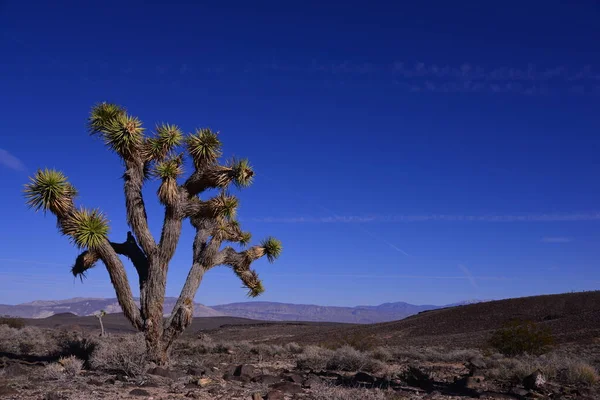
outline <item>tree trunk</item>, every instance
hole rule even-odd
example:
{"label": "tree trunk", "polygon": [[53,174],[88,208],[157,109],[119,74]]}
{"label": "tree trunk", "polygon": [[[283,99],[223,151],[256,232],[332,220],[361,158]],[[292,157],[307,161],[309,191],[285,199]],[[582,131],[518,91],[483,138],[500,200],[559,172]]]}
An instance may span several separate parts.
{"label": "tree trunk", "polygon": [[101,336],[104,337],[105,335],[105,333],[103,325],[102,319],[103,318],[99,317],[99,321],[101,329]]}
{"label": "tree trunk", "polygon": [[155,256],[150,262],[148,277],[141,291],[140,299],[144,324],[144,331],[146,344],[146,348],[149,360],[159,365],[164,365],[167,361],[167,355],[166,348],[163,344],[163,309],[166,285],[166,266],[163,266]]}

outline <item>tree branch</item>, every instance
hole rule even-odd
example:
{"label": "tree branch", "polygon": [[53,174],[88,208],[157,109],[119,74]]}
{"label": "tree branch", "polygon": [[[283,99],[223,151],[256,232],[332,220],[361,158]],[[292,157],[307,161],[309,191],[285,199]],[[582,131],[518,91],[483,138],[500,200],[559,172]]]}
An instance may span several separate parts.
{"label": "tree branch", "polygon": [[94,250],[105,265],[116,293],[118,302],[122,309],[127,319],[138,329],[142,329],[143,323],[140,311],[134,300],[124,267],[117,254],[108,241],[105,241]]}
{"label": "tree branch", "polygon": [[234,178],[233,168],[217,165],[211,165],[201,170],[196,170],[187,180],[183,185],[186,191],[192,196],[199,194],[208,189],[215,188],[225,188]]}
{"label": "tree branch", "polygon": [[[147,278],[148,272],[148,261],[144,253],[138,246],[132,233],[128,231],[126,240],[122,243],[109,242],[110,245],[115,253],[128,257],[132,262],[138,274],[140,287],[140,290]],[[88,249],[83,252],[77,257],[74,265],[71,270],[74,276],[78,276],[83,279],[87,270],[93,268],[98,260],[100,260],[100,256],[97,251]]]}
{"label": "tree branch", "polygon": [[166,320],[164,326],[165,330],[163,340],[165,344],[170,344],[182,330],[190,324],[193,317],[193,301],[204,274],[207,269],[206,267],[211,261],[211,256],[217,255],[221,242],[214,240],[209,241],[214,226],[214,222],[207,219],[199,221],[196,221],[195,226],[197,231],[194,239],[193,248],[193,262],[185,283],[183,288],[170,316]]}
{"label": "tree branch", "polygon": [[144,176],[144,163],[137,160],[125,160],[126,170],[123,177],[125,182],[124,187],[126,202],[127,220],[141,247],[148,258],[152,256],[156,249],[156,244],[154,239],[149,230],[146,211],[142,193],[142,188]]}

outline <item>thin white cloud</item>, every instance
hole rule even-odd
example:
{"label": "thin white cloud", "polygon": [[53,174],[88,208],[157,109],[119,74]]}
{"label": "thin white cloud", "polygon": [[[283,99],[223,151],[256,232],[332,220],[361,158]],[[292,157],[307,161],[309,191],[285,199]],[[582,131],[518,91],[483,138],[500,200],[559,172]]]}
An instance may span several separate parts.
{"label": "thin white cloud", "polygon": [[296,217],[265,217],[249,218],[248,220],[252,222],[273,223],[373,223],[377,222],[396,223],[423,222],[535,222],[564,222],[587,221],[600,221],[600,212],[590,212],[588,213],[568,213],[536,214],[468,215],[436,214],[420,215],[382,215],[360,216],[353,215],[347,216],[309,217],[300,216]]}
{"label": "thin white cloud", "polygon": [[16,171],[25,171],[25,166],[22,161],[15,156],[10,153],[6,150],[0,148],[0,164],[8,168],[12,169]]}
{"label": "thin white cloud", "polygon": [[459,263],[458,267],[464,274],[466,278],[470,283],[473,288],[477,289],[479,288],[476,281],[475,277],[471,274],[470,270],[464,265]]}
{"label": "thin white cloud", "polygon": [[541,242],[546,243],[567,243],[572,242],[572,239],[567,237],[545,237],[541,239]]}

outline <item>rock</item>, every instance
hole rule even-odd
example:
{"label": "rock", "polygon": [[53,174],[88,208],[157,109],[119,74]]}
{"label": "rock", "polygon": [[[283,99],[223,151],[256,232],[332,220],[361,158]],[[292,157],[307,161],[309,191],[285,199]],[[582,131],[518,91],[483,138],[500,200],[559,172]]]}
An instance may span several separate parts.
{"label": "rock", "polygon": [[322,383],[322,380],[318,377],[314,375],[310,375],[304,382],[303,385],[304,387],[309,388],[316,386]]}
{"label": "rock", "polygon": [[101,381],[93,379],[89,379],[87,382],[87,384],[95,386],[102,386],[106,383]]}
{"label": "rock", "polygon": [[540,390],[544,386],[546,382],[546,378],[545,378],[540,370],[537,370],[528,376],[523,379],[523,385],[525,389],[530,390]]}
{"label": "rock", "polygon": [[298,384],[290,382],[281,382],[270,385],[270,388],[274,390],[282,392],[288,394],[294,394],[301,393],[303,392],[302,387]]}
{"label": "rock", "polygon": [[481,387],[481,385],[482,381],[483,383],[484,377],[467,376],[456,381],[455,384],[457,387],[471,389],[477,389]]}
{"label": "rock", "polygon": [[515,387],[511,389],[510,393],[521,397],[526,397],[529,392],[529,391],[522,388],[516,387]]}
{"label": "rock", "polygon": [[250,365],[240,365],[233,368],[228,372],[223,375],[223,379],[228,380],[232,380],[244,382],[250,382],[254,378],[261,375],[260,371],[254,367]]}
{"label": "rock", "polygon": [[197,376],[202,376],[206,374],[206,370],[204,368],[196,367],[190,367],[189,369],[188,367],[187,373],[188,375]]}
{"label": "rock", "polygon": [[293,374],[288,374],[284,375],[284,378],[288,381],[300,384],[301,383],[303,382],[303,378],[301,375],[292,373]]}
{"label": "rock", "polygon": [[482,358],[478,357],[474,357],[476,358],[471,359],[469,363],[472,367],[480,369],[485,369],[487,366],[485,362]]}
{"label": "rock", "polygon": [[263,398],[261,394],[257,392],[252,394],[252,400],[263,400]]}
{"label": "rock", "polygon": [[432,378],[428,374],[413,366],[409,366],[407,370],[402,373],[401,378],[403,380],[410,386],[417,387],[422,389],[426,391],[433,391],[433,382]]}
{"label": "rock", "polygon": [[15,396],[20,393],[19,392],[13,388],[9,386],[5,385],[1,385],[0,388],[0,398],[6,398],[10,396]]}
{"label": "rock", "polygon": [[239,366],[235,368],[233,375],[236,376],[245,376],[251,378],[258,376],[260,373],[256,368],[250,365],[239,365]]}
{"label": "rock", "polygon": [[156,367],[148,371],[149,374],[163,377],[168,378],[175,380],[179,378],[180,376],[181,375],[173,371],[160,367]]}
{"label": "rock", "polygon": [[52,391],[50,392],[49,392],[45,395],[44,400],[64,400],[68,398],[63,394],[57,391]]}
{"label": "rock", "polygon": [[359,372],[355,374],[353,378],[354,382],[363,385],[371,385],[375,382],[375,378],[371,375],[367,373],[363,372]]}
{"label": "rock", "polygon": [[151,396],[151,395],[147,390],[137,388],[132,390],[129,393],[129,395],[136,396]]}
{"label": "rock", "polygon": [[199,399],[201,398],[201,396],[198,392],[194,391],[188,391],[185,396],[188,398]]}
{"label": "rock", "polygon": [[275,376],[271,375],[260,375],[252,379],[253,382],[259,382],[268,385],[270,385],[281,381],[281,379]]}
{"label": "rock", "polygon": [[201,378],[197,381],[197,385],[203,388],[209,385],[213,381],[209,378]]}
{"label": "rock", "polygon": [[265,398],[265,400],[284,400],[285,398],[284,393],[278,390],[273,390],[268,392]]}
{"label": "rock", "polygon": [[116,382],[117,381],[113,378],[109,378],[107,379],[106,379],[104,383],[106,384],[110,384],[114,385]]}

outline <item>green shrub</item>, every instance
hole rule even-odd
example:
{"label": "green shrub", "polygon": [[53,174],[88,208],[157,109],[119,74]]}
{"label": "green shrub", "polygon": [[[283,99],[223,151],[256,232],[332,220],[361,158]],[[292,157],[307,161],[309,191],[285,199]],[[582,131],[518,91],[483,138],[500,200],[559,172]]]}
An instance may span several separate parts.
{"label": "green shrub", "polygon": [[494,332],[489,342],[490,346],[506,356],[514,356],[524,354],[540,355],[548,351],[554,341],[551,333],[549,329],[542,327],[531,321],[524,321],[514,320],[509,322],[502,328]]}

